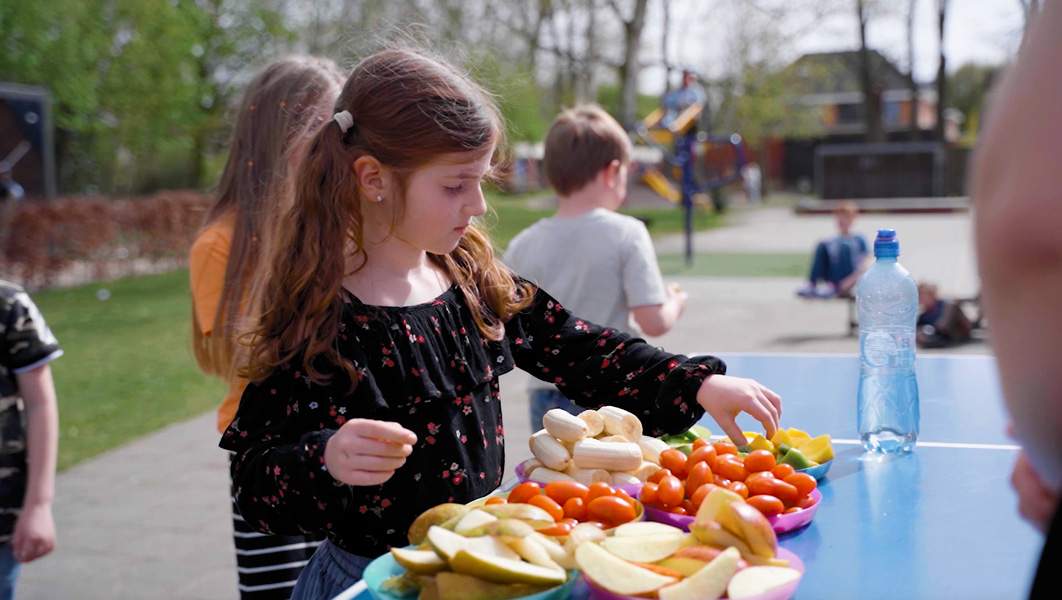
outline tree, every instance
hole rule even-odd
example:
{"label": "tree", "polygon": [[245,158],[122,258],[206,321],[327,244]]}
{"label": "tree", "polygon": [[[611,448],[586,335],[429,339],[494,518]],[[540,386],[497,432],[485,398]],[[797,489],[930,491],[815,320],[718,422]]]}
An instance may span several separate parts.
{"label": "tree", "polygon": [[936,81],[937,93],[936,120],[934,132],[934,139],[942,144],[945,140],[945,128],[944,115],[947,99],[947,85],[946,62],[944,47],[944,40],[946,11],[948,0],[937,0],[938,23],[939,57],[937,76]]}
{"label": "tree", "polygon": [[619,78],[620,96],[617,118],[624,126],[629,127],[633,125],[635,121],[637,102],[637,85],[641,66],[640,62],[641,38],[644,27],[648,0],[634,0],[633,9],[628,16],[617,0],[607,0],[608,5],[622,24],[624,33],[623,48],[623,58],[617,69]]}
{"label": "tree", "polygon": [[965,63],[948,77],[949,105],[960,111],[967,117],[963,124],[969,133],[979,125],[985,98],[992,80],[998,71],[998,67],[973,63]]}
{"label": "tree", "polygon": [[870,56],[866,41],[866,30],[869,17],[869,12],[863,0],[857,0],[856,4],[860,38],[860,79],[862,92],[864,97],[866,132],[865,136],[868,143],[885,142],[885,137],[882,122],[881,88],[873,74]]}
{"label": "tree", "polygon": [[908,52],[908,80],[910,94],[909,127],[909,137],[911,141],[917,141],[920,136],[920,129],[918,120],[919,102],[918,86],[915,79],[914,25],[917,0],[910,0],[906,17]]}

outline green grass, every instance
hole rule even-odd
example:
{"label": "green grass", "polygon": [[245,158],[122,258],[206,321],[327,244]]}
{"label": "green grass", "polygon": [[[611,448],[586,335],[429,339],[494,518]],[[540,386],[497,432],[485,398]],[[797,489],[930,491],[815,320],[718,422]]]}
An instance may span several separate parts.
{"label": "green grass", "polygon": [[811,258],[809,254],[695,254],[692,266],[686,267],[684,254],[661,254],[658,258],[663,274],[670,276],[756,277],[803,277],[807,275]]}
{"label": "green grass", "polygon": [[[226,389],[221,381],[203,376],[196,368],[190,345],[190,295],[186,269],[165,274],[100,283],[72,289],[41,292],[32,294],[66,355],[52,364],[60,413],[60,439],[58,465],[60,470],[169,424],[197,415],[219,404]],[[112,294],[106,302],[97,299],[96,292],[105,287]]]}

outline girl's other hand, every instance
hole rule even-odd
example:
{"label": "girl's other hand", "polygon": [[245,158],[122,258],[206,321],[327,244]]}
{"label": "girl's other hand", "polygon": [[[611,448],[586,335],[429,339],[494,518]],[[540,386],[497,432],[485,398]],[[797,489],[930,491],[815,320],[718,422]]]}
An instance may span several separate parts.
{"label": "girl's other hand", "polygon": [[778,430],[781,414],[781,400],[778,394],[751,379],[716,374],[709,377],[703,382],[697,394],[697,401],[720,426],[729,438],[736,443],[744,438],[741,428],[735,423],[738,413],[747,412],[764,426],[766,437],[770,440]]}
{"label": "girl's other hand", "polygon": [[360,486],[379,485],[390,479],[396,470],[404,464],[417,440],[417,435],[394,422],[365,419],[352,419],[344,424],[329,440],[325,449],[325,464],[332,477],[345,484]]}
{"label": "girl's other hand", "polygon": [[1018,510],[1023,517],[1043,532],[1047,532],[1052,518],[1059,504],[1059,495],[1047,486],[1041,479],[1029,461],[1023,449],[1018,456],[1012,472],[1011,483],[1018,495],[1019,501]]}
{"label": "girl's other hand", "polygon": [[24,506],[16,521],[11,542],[12,546],[12,552],[18,562],[27,563],[51,552],[55,548],[56,534],[51,504],[37,504]]}

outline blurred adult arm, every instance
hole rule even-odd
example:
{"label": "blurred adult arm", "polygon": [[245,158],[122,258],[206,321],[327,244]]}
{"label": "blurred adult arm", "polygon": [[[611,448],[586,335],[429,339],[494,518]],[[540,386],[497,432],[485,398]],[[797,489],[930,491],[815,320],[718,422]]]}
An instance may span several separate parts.
{"label": "blurred adult arm", "polygon": [[975,207],[974,224],[985,311],[992,328],[1004,398],[1032,466],[1046,485],[1057,491],[1062,485],[1062,369],[1057,368],[1062,355],[1062,215],[1062,178],[1056,162],[1062,154],[1062,2],[1045,3],[1009,73],[995,93],[973,162],[972,195]]}

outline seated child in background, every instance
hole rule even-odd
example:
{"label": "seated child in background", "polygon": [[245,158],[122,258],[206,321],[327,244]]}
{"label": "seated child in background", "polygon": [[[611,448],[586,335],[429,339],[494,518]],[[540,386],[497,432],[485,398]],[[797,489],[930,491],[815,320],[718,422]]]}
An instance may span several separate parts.
{"label": "seated child in background", "polygon": [[862,235],[850,233],[851,227],[858,213],[858,208],[852,201],[842,201],[833,210],[839,234],[820,242],[816,248],[809,277],[809,283],[797,292],[799,296],[828,298],[853,294],[855,285],[865,270],[868,254],[868,246]]}
{"label": "seated child in background", "polygon": [[930,348],[947,346],[951,344],[964,342],[970,339],[973,326],[957,302],[953,300],[946,300],[939,298],[937,285],[924,282],[918,285],[919,305],[916,340],[919,346]]}
{"label": "seated child in background", "polygon": [[[559,207],[554,217],[542,219],[516,236],[509,245],[503,262],[556,297],[566,308],[595,323],[620,330],[630,330],[630,316],[645,335],[660,336],[669,331],[683,311],[688,295],[677,288],[664,286],[649,233],[641,220],[614,212],[626,201],[630,139],[618,122],[597,105],[584,105],[562,112],[551,126],[545,143],[544,172],[559,198]],[[530,385],[531,428],[539,428],[544,414],[552,408],[562,408],[576,414],[583,411],[550,384],[532,378]]]}

